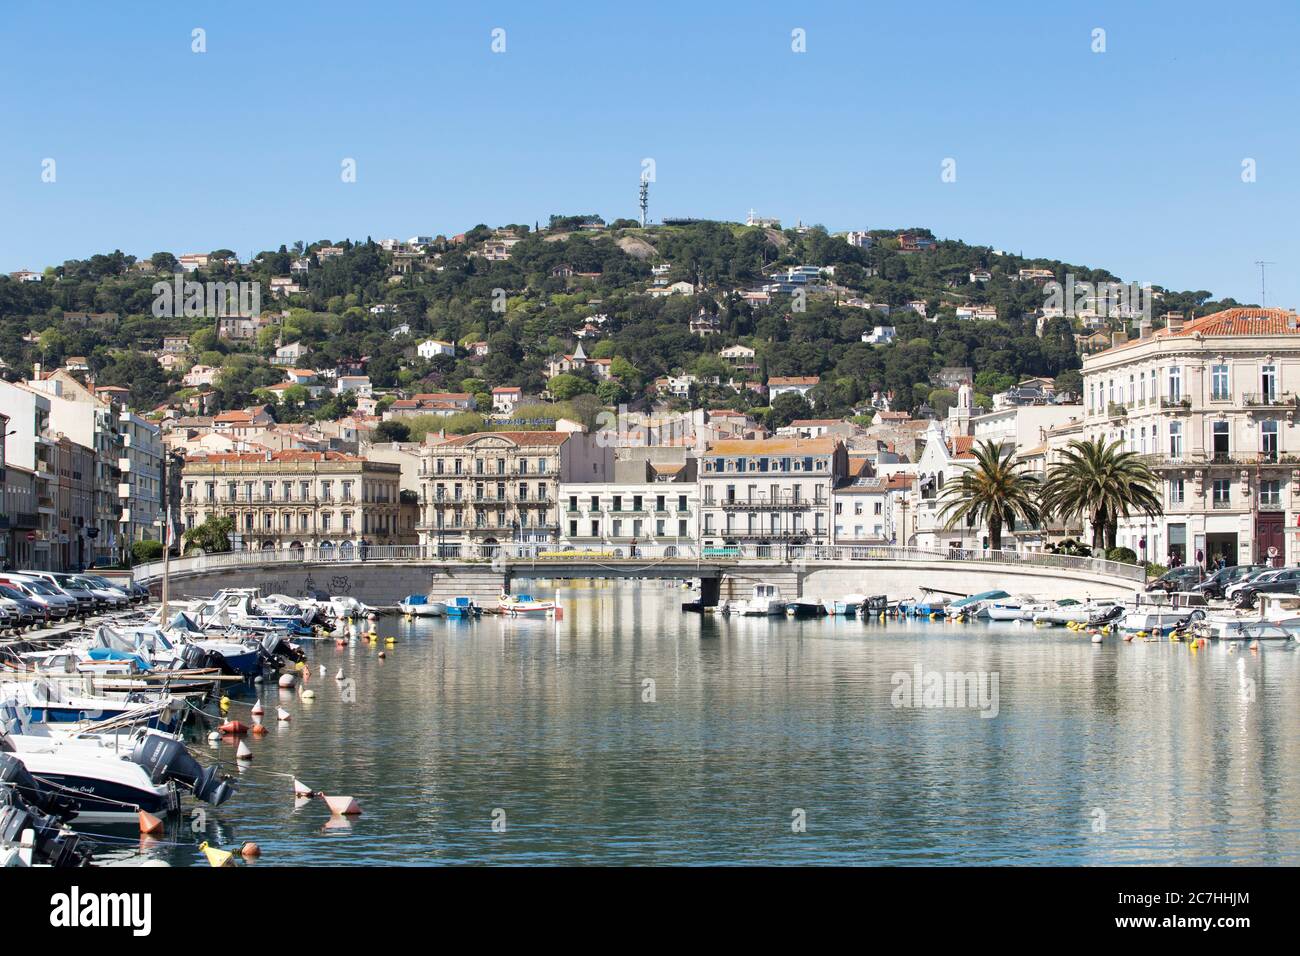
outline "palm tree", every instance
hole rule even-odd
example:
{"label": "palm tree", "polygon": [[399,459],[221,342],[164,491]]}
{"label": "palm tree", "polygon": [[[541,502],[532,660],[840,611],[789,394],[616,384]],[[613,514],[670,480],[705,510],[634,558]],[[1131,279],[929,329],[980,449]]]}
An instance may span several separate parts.
{"label": "palm tree", "polygon": [[1119,439],[1109,444],[1103,439],[1075,439],[1061,452],[1061,460],[1053,465],[1044,484],[1041,503],[1043,511],[1066,519],[1078,517],[1091,521],[1093,548],[1098,551],[1115,547],[1118,520],[1137,511],[1153,518],[1163,513],[1157,489],[1158,478],[1137,453],[1122,451]]}
{"label": "palm tree", "polygon": [[945,528],[951,528],[963,521],[968,527],[987,523],[991,549],[1000,550],[1003,527],[1014,528],[1017,519],[1028,526],[1034,524],[1040,516],[1036,500],[1038,477],[1013,465],[1010,454],[1004,454],[1004,444],[985,441],[972,448],[976,463],[965,470],[958,479],[949,483],[942,496],[945,502],[939,512],[939,517],[946,520]]}

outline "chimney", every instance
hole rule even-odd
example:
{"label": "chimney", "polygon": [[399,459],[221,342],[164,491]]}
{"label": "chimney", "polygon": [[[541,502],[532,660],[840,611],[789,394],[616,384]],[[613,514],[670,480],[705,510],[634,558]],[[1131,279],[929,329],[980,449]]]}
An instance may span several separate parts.
{"label": "chimney", "polygon": [[34,362],[34,380],[38,381],[41,379],[42,371],[42,364],[39,362]]}
{"label": "chimney", "polygon": [[1144,318],[1139,321],[1138,328],[1138,338],[1143,340],[1149,338],[1152,333],[1152,324],[1150,318]]}
{"label": "chimney", "polygon": [[1165,316],[1167,331],[1172,333],[1181,331],[1185,323],[1185,318],[1182,312],[1168,312]]}
{"label": "chimney", "polygon": [[1128,339],[1128,335],[1126,331],[1121,330],[1112,332],[1111,339],[1111,346],[1114,347],[1127,343]]}

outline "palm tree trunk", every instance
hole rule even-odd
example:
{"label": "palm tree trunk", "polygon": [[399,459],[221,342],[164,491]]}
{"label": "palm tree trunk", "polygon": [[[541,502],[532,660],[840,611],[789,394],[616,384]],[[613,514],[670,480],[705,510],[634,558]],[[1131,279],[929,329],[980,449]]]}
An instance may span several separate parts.
{"label": "palm tree trunk", "polygon": [[1095,553],[1104,549],[1104,538],[1107,522],[1106,513],[1104,509],[1099,509],[1092,515],[1092,547]]}
{"label": "palm tree trunk", "polygon": [[996,516],[991,516],[988,525],[989,529],[990,547],[993,550],[1001,550],[1001,542],[1002,522],[1000,517]]}

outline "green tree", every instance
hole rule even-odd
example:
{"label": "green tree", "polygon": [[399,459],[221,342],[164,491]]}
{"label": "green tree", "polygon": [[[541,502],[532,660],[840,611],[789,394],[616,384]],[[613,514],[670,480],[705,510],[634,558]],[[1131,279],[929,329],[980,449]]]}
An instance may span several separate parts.
{"label": "green tree", "polygon": [[1037,504],[1038,478],[1014,465],[1009,449],[1001,443],[986,441],[977,444],[973,451],[976,463],[963,471],[958,479],[950,481],[942,496],[944,502],[938,514],[947,529],[964,522],[967,527],[982,525],[988,527],[990,547],[995,550],[1001,549],[1003,528],[1014,530],[1017,520],[1029,526],[1038,521],[1040,511]]}
{"label": "green tree", "polygon": [[373,440],[377,442],[405,442],[409,440],[411,431],[410,427],[405,423],[395,419],[383,421],[373,430]]}
{"label": "green tree", "polygon": [[1067,519],[1078,517],[1092,522],[1092,548],[1097,551],[1116,547],[1117,521],[1134,513],[1155,517],[1162,513],[1157,476],[1137,453],[1122,451],[1119,439],[1109,444],[1103,439],[1075,439],[1061,453],[1061,458],[1050,470],[1043,488],[1042,507],[1045,512]]}
{"label": "green tree", "polygon": [[231,551],[230,535],[234,528],[234,521],[231,517],[214,515],[209,517],[201,524],[184,532],[184,538],[187,551],[198,549],[208,553]]}
{"label": "green tree", "polygon": [[593,389],[592,383],[585,378],[567,373],[562,373],[551,378],[548,383],[547,387],[556,400],[563,401],[568,401],[582,394],[590,393]]}

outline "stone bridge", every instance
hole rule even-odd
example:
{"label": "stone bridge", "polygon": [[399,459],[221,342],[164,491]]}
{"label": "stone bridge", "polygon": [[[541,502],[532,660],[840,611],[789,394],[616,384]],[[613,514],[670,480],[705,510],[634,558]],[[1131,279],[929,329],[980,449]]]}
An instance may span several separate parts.
{"label": "stone bridge", "polygon": [[[1139,566],[1099,559],[1002,551],[949,553],[887,546],[844,546],[820,547],[744,545],[709,549],[688,558],[675,546],[641,546],[632,554],[619,549],[591,550],[503,545],[479,559],[439,557],[435,549],[416,546],[235,551],[173,558],[169,563],[169,595],[174,598],[201,598],[223,587],[258,587],[264,593],[304,594],[317,591],[347,595],[377,606],[392,605],[408,594],[429,594],[439,600],[465,594],[481,601],[494,601],[502,591],[519,590],[515,582],[627,578],[699,579],[705,604],[750,597],[755,584],[776,585],[782,597],[833,598],[852,593],[887,595],[891,599],[916,597],[927,591],[958,596],[996,589],[1045,599],[1126,597],[1143,587],[1146,572]],[[160,594],[164,562],[136,566],[133,578]]]}

